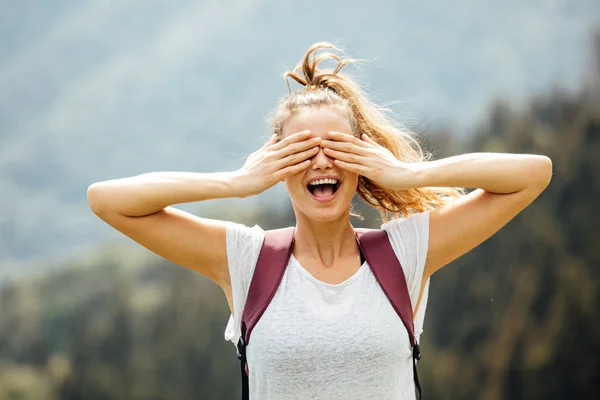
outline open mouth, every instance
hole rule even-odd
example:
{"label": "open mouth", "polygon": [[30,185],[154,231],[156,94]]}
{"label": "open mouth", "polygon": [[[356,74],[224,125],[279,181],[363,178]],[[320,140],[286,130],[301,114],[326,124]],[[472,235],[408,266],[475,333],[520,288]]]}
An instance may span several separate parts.
{"label": "open mouth", "polygon": [[307,188],[312,195],[317,199],[321,199],[325,200],[331,198],[336,192],[340,188],[341,182],[336,179],[321,179],[310,182],[307,186]]}

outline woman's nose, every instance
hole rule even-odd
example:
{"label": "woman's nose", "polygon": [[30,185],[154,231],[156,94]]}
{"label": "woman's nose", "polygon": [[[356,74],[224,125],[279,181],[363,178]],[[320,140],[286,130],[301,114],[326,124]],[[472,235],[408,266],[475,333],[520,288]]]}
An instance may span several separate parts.
{"label": "woman's nose", "polygon": [[314,156],[313,157],[313,170],[321,169],[322,170],[333,168],[333,160],[324,153],[323,148],[321,148],[318,153]]}

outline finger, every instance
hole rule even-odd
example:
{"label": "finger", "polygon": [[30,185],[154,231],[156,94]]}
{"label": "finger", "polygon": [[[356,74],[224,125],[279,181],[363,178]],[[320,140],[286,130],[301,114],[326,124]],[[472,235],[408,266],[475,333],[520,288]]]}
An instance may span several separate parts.
{"label": "finger", "polygon": [[329,148],[325,148],[324,151],[327,156],[335,159],[351,163],[360,164],[365,164],[365,158],[359,155],[351,153],[340,151],[334,150]]}
{"label": "finger", "polygon": [[319,137],[312,138],[306,139],[302,141],[290,144],[282,149],[280,150],[274,150],[279,153],[279,158],[282,158],[292,154],[298,153],[315,147],[320,150],[321,138]]}
{"label": "finger", "polygon": [[368,147],[365,142],[355,137],[354,135],[350,134],[333,131],[328,132],[329,136],[329,137],[335,141],[348,142],[352,143],[360,147]]}
{"label": "finger", "polygon": [[365,176],[368,172],[368,167],[363,166],[358,164],[350,163],[336,159],[334,159],[334,163],[343,170]]}
{"label": "finger", "polygon": [[376,148],[380,148],[379,149],[383,148],[387,150],[387,148],[386,148],[372,139],[369,135],[365,134],[361,134],[363,135],[361,136],[364,142],[369,144]]}
{"label": "finger", "polygon": [[290,176],[300,172],[309,167],[311,162],[311,160],[306,160],[296,164],[292,165],[284,168],[278,171],[276,174],[278,180],[282,180]]}
{"label": "finger", "polygon": [[278,163],[280,169],[290,165],[296,164],[314,156],[320,151],[320,147],[316,146],[309,149],[299,152],[294,153],[282,158]]}
{"label": "finger", "polygon": [[353,153],[359,155],[363,155],[363,156],[368,154],[369,149],[361,146],[358,146],[351,142],[343,141],[323,140],[321,143],[321,147],[349,153]]}
{"label": "finger", "polygon": [[365,141],[369,143],[374,145],[378,145],[378,143],[372,140],[370,136],[369,136],[365,133],[366,134],[362,134],[361,138]]}
{"label": "finger", "polygon": [[279,150],[287,146],[292,143],[295,143],[300,141],[305,140],[310,137],[311,133],[309,130],[305,130],[307,131],[303,131],[292,134],[286,137],[275,144],[272,147],[273,150]]}

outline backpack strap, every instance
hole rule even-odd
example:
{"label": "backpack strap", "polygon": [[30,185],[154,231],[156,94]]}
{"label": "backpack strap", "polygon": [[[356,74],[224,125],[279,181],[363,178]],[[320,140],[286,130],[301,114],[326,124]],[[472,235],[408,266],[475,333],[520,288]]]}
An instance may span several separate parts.
{"label": "backpack strap", "polygon": [[266,231],[263,243],[251,281],[245,306],[243,311],[241,325],[241,335],[237,347],[237,355],[241,363],[242,385],[242,400],[249,399],[248,369],[246,355],[246,349],[252,330],[265,311],[275,294],[283,276],[292,252],[294,240],[295,227]]}
{"label": "backpack strap", "polygon": [[371,230],[355,229],[357,238],[360,249],[365,257],[376,279],[397,313],[400,317],[408,332],[411,347],[415,344],[413,314],[412,307],[405,277],[403,270],[390,243],[386,230]]}
{"label": "backpack strap", "polygon": [[[292,253],[295,227],[276,230],[266,231],[264,240],[253,275],[242,317],[241,326],[241,334],[237,347],[237,354],[241,364],[242,386],[242,400],[249,400],[248,368],[246,354],[246,349],[252,330],[265,311],[274,296],[281,281]],[[413,350],[413,368],[415,385],[421,399],[421,389],[416,368],[416,361],[420,359],[420,349],[415,340],[412,306],[403,270],[394,252],[385,229],[377,230],[355,229],[358,245],[379,284],[406,328],[409,336],[410,344]]]}
{"label": "backpack strap", "polygon": [[421,388],[417,373],[416,362],[421,358],[420,347],[415,339],[414,330],[414,323],[412,306],[405,276],[401,265],[391,245],[387,232],[382,229],[375,230],[359,229],[355,229],[357,240],[359,247],[379,284],[406,328],[412,350],[414,381],[420,400],[421,396]]}

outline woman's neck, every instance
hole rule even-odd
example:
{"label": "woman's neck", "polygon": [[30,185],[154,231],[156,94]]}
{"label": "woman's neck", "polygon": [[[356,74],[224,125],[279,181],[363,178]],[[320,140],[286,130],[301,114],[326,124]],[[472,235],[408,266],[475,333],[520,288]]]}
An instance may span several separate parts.
{"label": "woman's neck", "polygon": [[338,259],[356,255],[358,254],[358,247],[356,242],[355,233],[347,215],[344,215],[338,219],[326,222],[311,220],[305,217],[297,218],[297,224],[295,234],[295,242],[293,252],[296,258],[301,257],[305,257],[319,261],[322,266],[327,267],[333,266]]}

